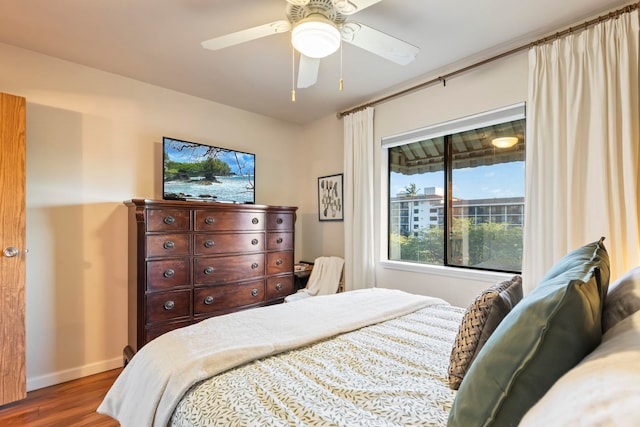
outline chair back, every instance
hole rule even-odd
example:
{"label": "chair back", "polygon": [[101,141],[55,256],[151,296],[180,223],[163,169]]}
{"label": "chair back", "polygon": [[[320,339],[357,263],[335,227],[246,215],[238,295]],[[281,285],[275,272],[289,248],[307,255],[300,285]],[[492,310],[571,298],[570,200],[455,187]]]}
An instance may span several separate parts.
{"label": "chair back", "polygon": [[344,258],[333,256],[327,257],[317,257],[307,283],[306,292],[312,296],[337,293],[343,280],[343,276]]}

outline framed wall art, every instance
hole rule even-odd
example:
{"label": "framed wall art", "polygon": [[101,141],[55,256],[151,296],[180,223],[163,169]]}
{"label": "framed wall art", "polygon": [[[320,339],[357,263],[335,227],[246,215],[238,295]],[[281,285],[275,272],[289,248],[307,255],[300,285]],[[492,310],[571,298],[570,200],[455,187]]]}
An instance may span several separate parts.
{"label": "framed wall art", "polygon": [[343,196],[343,173],[318,178],[318,207],[319,221],[344,221]]}

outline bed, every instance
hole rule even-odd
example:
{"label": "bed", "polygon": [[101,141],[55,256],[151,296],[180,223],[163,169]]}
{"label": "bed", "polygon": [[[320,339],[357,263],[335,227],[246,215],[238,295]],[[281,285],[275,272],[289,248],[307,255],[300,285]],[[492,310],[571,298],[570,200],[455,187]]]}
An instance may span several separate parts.
{"label": "bed", "polygon": [[[364,425],[379,421],[378,425],[405,425],[411,421],[444,426],[454,395],[447,382],[448,357],[464,310],[450,305],[439,299],[384,289],[370,289],[304,299],[295,302],[239,312],[208,319],[190,327],[170,332],[149,343],[136,354],[117,380],[101,407],[101,411],[117,418],[124,426],[163,425],[347,425],[348,420],[361,419]],[[412,405],[419,396],[424,397],[422,406]]]}
{"label": "bed", "polygon": [[[125,368],[97,410],[120,421],[122,426],[369,426],[534,426],[539,425],[632,426],[640,415],[640,410],[634,400],[640,393],[640,271],[632,271],[608,287],[608,257],[600,240],[570,253],[553,268],[537,289],[522,299],[509,290],[521,282],[519,277],[491,286],[468,307],[454,307],[441,299],[376,288],[318,297],[211,318],[197,324],[165,334],[143,347]],[[575,322],[579,314],[592,321]],[[564,398],[571,391],[572,400]]]}

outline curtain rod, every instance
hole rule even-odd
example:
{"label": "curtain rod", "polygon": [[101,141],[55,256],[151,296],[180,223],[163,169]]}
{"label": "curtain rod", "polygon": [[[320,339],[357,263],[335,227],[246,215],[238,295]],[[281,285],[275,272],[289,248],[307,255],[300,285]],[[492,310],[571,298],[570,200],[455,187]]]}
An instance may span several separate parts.
{"label": "curtain rod", "polygon": [[442,83],[446,86],[446,80],[450,78],[486,64],[503,58],[538,45],[544,44],[548,42],[559,38],[577,31],[580,31],[589,27],[607,20],[614,19],[624,13],[632,12],[640,7],[640,2],[632,4],[572,27],[559,31],[554,34],[512,49],[489,58],[421,83],[416,85],[366,103],[348,110],[337,113],[338,120],[348,115],[382,103],[432,85],[438,83]]}

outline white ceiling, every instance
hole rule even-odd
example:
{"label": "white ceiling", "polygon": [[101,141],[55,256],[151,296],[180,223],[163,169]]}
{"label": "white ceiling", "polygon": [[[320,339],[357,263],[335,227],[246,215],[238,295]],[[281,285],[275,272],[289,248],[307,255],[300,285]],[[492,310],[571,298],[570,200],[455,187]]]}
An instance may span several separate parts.
{"label": "white ceiling", "polygon": [[468,63],[515,47],[607,11],[629,4],[629,0],[385,0],[349,17],[421,48],[418,58],[407,66],[401,66],[345,43],[343,50],[344,91],[339,93],[340,57],[337,53],[322,60],[317,85],[306,89],[298,89],[295,104],[290,99],[292,80],[292,58],[289,33],[278,34],[218,51],[204,50],[199,42],[221,35],[285,18],[286,0],[0,0],[0,42],[24,48],[264,115],[302,124],[342,111],[409,85],[437,76],[443,70],[453,71],[452,64]]}

